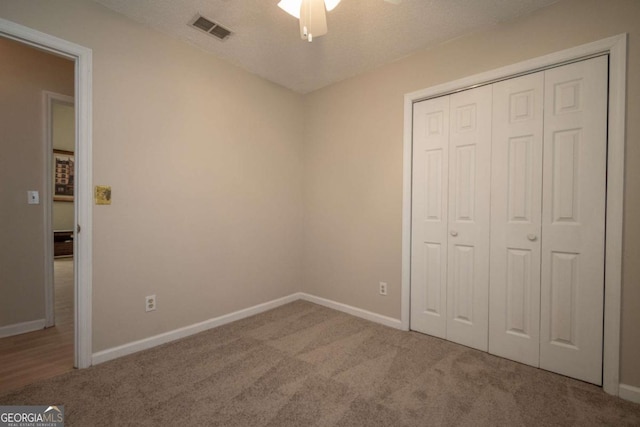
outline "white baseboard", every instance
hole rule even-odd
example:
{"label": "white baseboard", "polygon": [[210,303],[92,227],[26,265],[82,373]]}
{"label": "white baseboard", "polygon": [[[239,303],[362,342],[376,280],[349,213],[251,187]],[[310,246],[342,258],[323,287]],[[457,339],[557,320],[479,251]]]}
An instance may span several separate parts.
{"label": "white baseboard", "polygon": [[638,387],[628,385],[624,384],[619,384],[619,397],[626,400],[636,403],[640,403],[640,388]]}
{"label": "white baseboard", "polygon": [[45,319],[39,319],[31,321],[25,322],[0,327],[0,338],[3,338],[44,329],[45,325]]}
{"label": "white baseboard", "polygon": [[112,348],[97,352],[92,355],[92,364],[95,365],[140,351],[144,350],[179,339],[261,313],[300,299],[340,311],[358,317],[398,329],[402,329],[401,320],[384,316],[358,308],[304,293],[295,293],[288,296],[271,301],[198,323],[161,334]]}
{"label": "white baseboard", "polygon": [[92,364],[95,365],[127,355],[173,341],[242,319],[276,308],[280,306],[300,299],[297,293],[281,298],[221,316],[161,334],[112,348],[97,352],[92,355]]}
{"label": "white baseboard", "polygon": [[401,320],[385,316],[362,309],[341,303],[304,293],[298,293],[300,299],[330,308],[358,317],[377,323],[394,328],[403,330]]}

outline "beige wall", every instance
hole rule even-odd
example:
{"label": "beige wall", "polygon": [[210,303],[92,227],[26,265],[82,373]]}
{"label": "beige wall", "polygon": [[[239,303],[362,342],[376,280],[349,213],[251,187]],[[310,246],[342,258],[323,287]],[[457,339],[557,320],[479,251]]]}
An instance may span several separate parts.
{"label": "beige wall", "polygon": [[74,66],[72,62],[8,40],[0,37],[0,152],[0,272],[0,327],[44,318],[44,204],[27,205],[27,190],[38,190],[42,200],[45,182],[44,169],[44,134],[43,89],[72,96],[74,89]]}
{"label": "beige wall", "polygon": [[[73,105],[55,101],[52,104],[52,142],[53,148],[72,152],[75,151],[75,110]],[[53,213],[52,224],[54,230],[73,230],[74,226],[74,203],[61,201],[53,201]]]}
{"label": "beige wall", "polygon": [[[112,185],[112,205],[93,207],[93,351],[98,351],[162,333],[284,296],[299,290],[301,278],[302,185],[301,180],[302,96],[250,74],[222,60],[127,19],[91,1],[74,0],[0,1],[1,17],[93,49],[93,185]],[[144,313],[144,297],[156,293],[158,311]]]}
{"label": "beige wall", "polygon": [[[395,318],[400,316],[403,113],[403,94],[625,32],[629,33],[628,92],[626,165],[624,266],[621,377],[623,383],[640,386],[640,272],[640,203],[637,196],[640,191],[640,61],[640,2],[636,0],[564,0],[538,12],[417,53],[397,62],[315,92],[305,98],[306,123],[305,146],[305,218],[304,291]],[[378,282],[383,280],[389,283],[389,297],[380,297],[377,292]]]}

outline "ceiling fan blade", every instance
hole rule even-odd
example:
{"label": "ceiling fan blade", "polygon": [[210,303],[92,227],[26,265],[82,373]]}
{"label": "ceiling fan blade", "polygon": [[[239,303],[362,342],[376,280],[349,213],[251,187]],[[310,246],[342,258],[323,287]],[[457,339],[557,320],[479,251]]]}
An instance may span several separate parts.
{"label": "ceiling fan blade", "polygon": [[323,0],[303,0],[302,3],[300,13],[300,34],[302,39],[307,39],[310,43],[314,37],[318,37],[327,34],[327,25],[325,8],[325,4]]}

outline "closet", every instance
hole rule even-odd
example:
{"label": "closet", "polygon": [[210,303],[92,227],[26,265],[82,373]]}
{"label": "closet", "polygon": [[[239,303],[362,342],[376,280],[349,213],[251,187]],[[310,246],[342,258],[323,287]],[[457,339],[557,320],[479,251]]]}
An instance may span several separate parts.
{"label": "closet", "polygon": [[608,56],[601,56],[415,103],[413,113],[411,296],[411,329],[426,333],[507,358],[597,384],[602,383],[602,361],[606,177],[607,91]]}

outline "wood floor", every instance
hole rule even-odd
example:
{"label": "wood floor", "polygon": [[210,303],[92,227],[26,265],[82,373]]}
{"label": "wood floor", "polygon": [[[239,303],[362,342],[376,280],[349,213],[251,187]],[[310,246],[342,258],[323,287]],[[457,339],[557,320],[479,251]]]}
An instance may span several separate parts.
{"label": "wood floor", "polygon": [[18,388],[36,381],[58,375],[73,369],[74,343],[73,262],[73,258],[61,258],[55,260],[55,313],[56,325],[50,328],[25,334],[0,339],[0,393]]}

